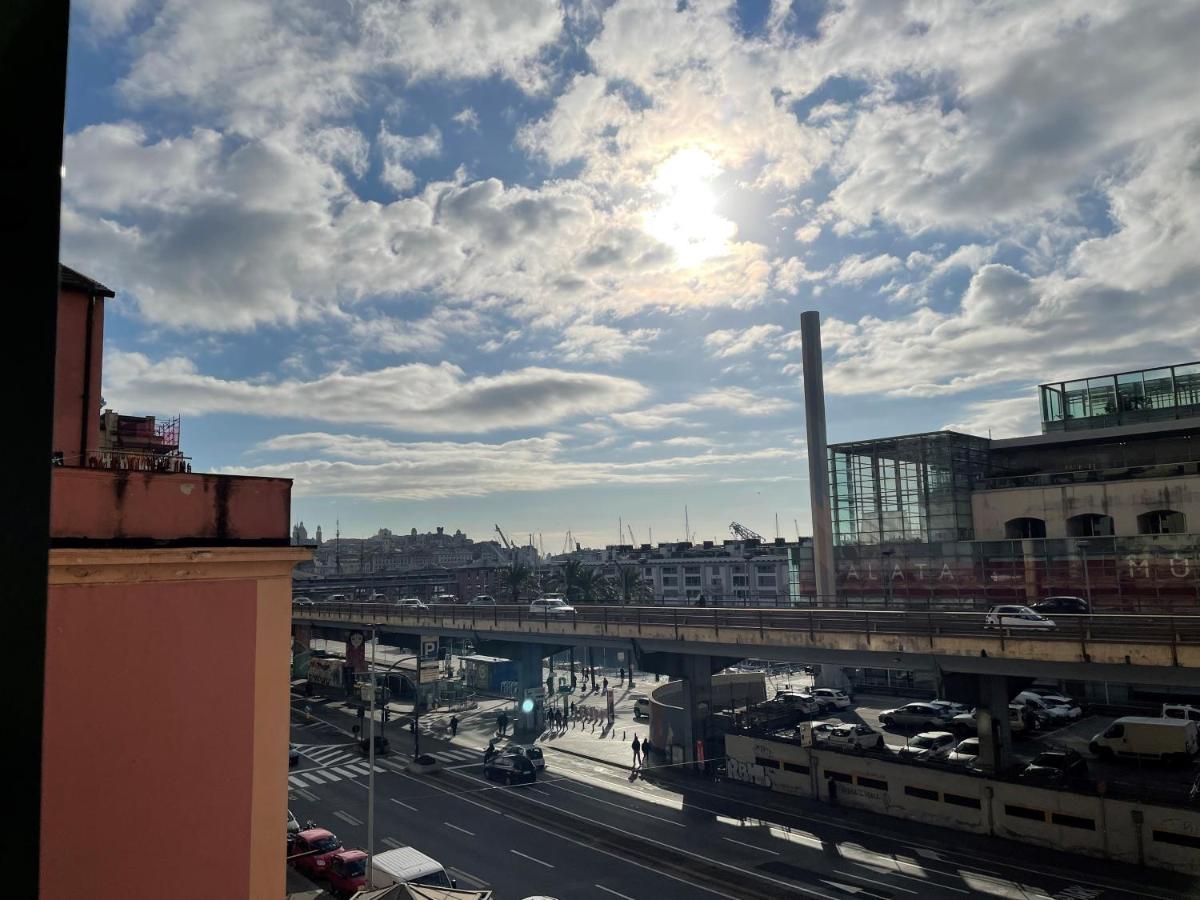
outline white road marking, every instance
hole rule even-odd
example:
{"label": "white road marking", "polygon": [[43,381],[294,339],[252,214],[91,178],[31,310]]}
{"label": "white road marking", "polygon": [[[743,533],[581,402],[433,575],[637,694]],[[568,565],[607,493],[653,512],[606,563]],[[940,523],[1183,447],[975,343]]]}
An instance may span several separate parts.
{"label": "white road marking", "polygon": [[293,775],[289,775],[288,779],[290,784],[298,788],[307,786],[307,782],[304,781]]}
{"label": "white road marking", "polygon": [[364,823],[347,813],[341,810],[333,810],[333,815],[354,826],[360,826]]}
{"label": "white road marking", "polygon": [[[905,874],[898,869],[900,865],[909,865],[921,871],[920,867],[913,864],[896,860],[897,869],[893,870],[887,866],[870,864],[858,862],[852,863],[879,874],[886,874],[915,881],[928,886],[935,886],[945,890],[966,894],[970,892],[954,887],[941,884],[928,878],[919,878],[915,876]],[[945,875],[953,874],[944,870],[930,868],[927,872]]]}
{"label": "white road marking", "polygon": [[447,827],[473,837],[474,833],[466,829],[449,822],[442,823]]}
{"label": "white road marking", "polygon": [[598,883],[593,886],[607,893],[611,894],[624,900],[634,900],[629,896],[606,887]]}
{"label": "white road marking", "polygon": [[307,790],[297,788],[296,793],[311,802],[315,802],[319,801],[318,796]]}
{"label": "white road marking", "polygon": [[[857,874],[847,872],[843,870],[833,870],[838,874],[870,883],[886,887],[893,890],[897,890],[911,894],[917,894],[917,891],[907,888],[902,887],[889,883],[873,879]],[[959,891],[963,894],[967,891]]]}
{"label": "white road marking", "polygon": [[514,849],[510,849],[510,853],[514,854],[531,861],[539,864],[548,868],[556,868],[553,864],[548,863]]}
{"label": "white road marking", "polygon": [[420,812],[417,808],[395,798],[391,798],[392,802],[393,802],[414,812]]}
{"label": "white road marking", "polygon": [[348,768],[337,768],[332,770],[350,779],[354,779],[364,774],[369,774],[352,769]]}
{"label": "white road marking", "polygon": [[725,836],[723,840],[762,852],[776,856],[781,855],[776,851],[772,850],[748,843],[736,840]]}

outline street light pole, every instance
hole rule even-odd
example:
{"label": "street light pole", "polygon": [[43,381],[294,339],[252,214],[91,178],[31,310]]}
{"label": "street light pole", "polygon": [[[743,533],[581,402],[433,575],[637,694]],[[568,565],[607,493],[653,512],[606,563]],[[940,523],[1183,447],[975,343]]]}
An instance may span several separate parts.
{"label": "street light pole", "polygon": [[374,818],[375,750],[374,730],[376,687],[375,677],[376,625],[372,624],[371,638],[372,642],[370,669],[370,713],[368,731],[368,759],[369,767],[367,833],[367,889],[373,889],[373,869],[372,864],[374,841]]}
{"label": "street light pole", "polygon": [[1084,573],[1086,598],[1088,605],[1088,611],[1091,612],[1092,601],[1090,587],[1090,575],[1087,560],[1087,555],[1088,541],[1078,541],[1076,546],[1080,551]]}

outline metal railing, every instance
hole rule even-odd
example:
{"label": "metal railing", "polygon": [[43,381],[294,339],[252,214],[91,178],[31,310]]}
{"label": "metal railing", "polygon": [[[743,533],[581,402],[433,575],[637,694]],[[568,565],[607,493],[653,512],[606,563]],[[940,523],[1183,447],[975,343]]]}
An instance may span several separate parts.
{"label": "metal railing", "polygon": [[814,643],[818,633],[864,635],[869,645],[872,635],[909,635],[925,637],[976,637],[1051,642],[1078,641],[1085,650],[1089,643],[1150,644],[1177,646],[1200,644],[1200,615],[1146,615],[1124,614],[1054,615],[1055,627],[990,626],[983,613],[901,610],[735,608],[731,609],[647,606],[579,606],[566,613],[533,612],[522,604],[477,607],[458,605],[436,605],[423,608],[388,607],[381,604],[293,604],[294,618],[355,624],[377,623],[405,627],[439,626],[455,630],[527,631],[530,626],[541,626],[549,633],[567,634],[586,624],[604,635],[637,636],[652,630],[653,636],[684,639],[688,629],[712,629],[720,641],[722,631],[735,636],[734,643],[774,643],[774,637],[806,631]]}

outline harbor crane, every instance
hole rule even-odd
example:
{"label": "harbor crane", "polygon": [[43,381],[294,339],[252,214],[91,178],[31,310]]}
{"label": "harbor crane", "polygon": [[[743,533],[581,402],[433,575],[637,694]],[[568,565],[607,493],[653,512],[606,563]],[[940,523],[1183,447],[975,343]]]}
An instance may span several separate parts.
{"label": "harbor crane", "polygon": [[737,537],[743,540],[756,540],[760,542],[764,542],[763,537],[757,533],[735,521],[729,526],[731,532]]}

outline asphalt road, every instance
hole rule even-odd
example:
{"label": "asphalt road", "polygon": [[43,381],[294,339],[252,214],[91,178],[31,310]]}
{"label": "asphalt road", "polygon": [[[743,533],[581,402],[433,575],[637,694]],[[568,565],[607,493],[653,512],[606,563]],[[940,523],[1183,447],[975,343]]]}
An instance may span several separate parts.
{"label": "asphalt road", "polygon": [[[652,770],[636,778],[614,766],[547,750],[547,769],[535,785],[506,788],[483,780],[476,750],[430,740],[428,748],[444,756],[448,771],[434,776],[411,776],[395,771],[401,758],[380,761],[376,787],[376,850],[409,843],[440,860],[463,887],[491,887],[499,900],[542,894],[558,898],[686,898],[747,896],[739,885],[755,883],[763,896],[906,898],[981,896],[1021,898],[1146,898],[1194,896],[1195,882],[1156,872],[1138,872],[1130,867],[866,815],[727,783],[716,784]],[[353,764],[354,752],[332,728],[293,727],[293,740],[303,746],[304,761],[292,773],[291,809],[302,819],[310,818],[336,832],[347,846],[366,846],[366,790],[365,763]],[[729,882],[715,890],[690,882],[688,866],[709,868],[716,864]],[[639,852],[637,861],[606,849],[604,836],[614,833],[635,838]],[[647,852],[662,865],[644,864]]]}

